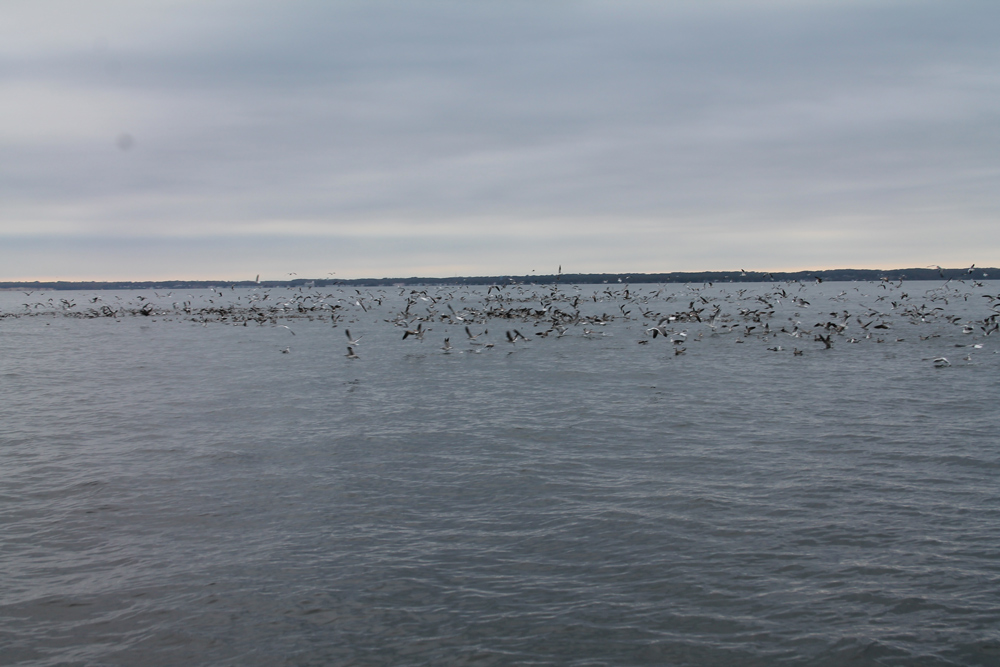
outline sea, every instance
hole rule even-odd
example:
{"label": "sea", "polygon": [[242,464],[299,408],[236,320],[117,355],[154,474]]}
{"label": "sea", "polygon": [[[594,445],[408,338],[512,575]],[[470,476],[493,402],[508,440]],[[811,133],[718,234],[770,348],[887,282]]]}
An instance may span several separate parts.
{"label": "sea", "polygon": [[62,666],[139,665],[691,665],[1000,665],[1000,331],[1000,281],[970,279],[944,282],[762,283],[230,288],[121,291],[12,291],[0,293],[0,665]]}

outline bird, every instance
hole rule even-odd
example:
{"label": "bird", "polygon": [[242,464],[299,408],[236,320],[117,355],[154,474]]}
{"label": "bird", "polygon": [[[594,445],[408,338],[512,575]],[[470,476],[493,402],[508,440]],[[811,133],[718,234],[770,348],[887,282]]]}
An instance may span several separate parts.
{"label": "bird", "polygon": [[452,349],[452,345],[450,343],[450,338],[446,337],[444,340],[444,344],[442,348],[442,349],[445,353],[449,353]]}
{"label": "bird", "polygon": [[278,328],[284,328],[288,330],[293,336],[296,335],[294,331],[289,327],[286,325],[278,325]]}
{"label": "bird", "polygon": [[360,340],[364,336],[360,336],[356,339],[353,338],[349,330],[345,328],[345,333],[350,344],[351,345],[358,345]]}
{"label": "bird", "polygon": [[513,333],[509,331],[506,332],[507,341],[513,344],[517,342],[518,339],[524,340],[526,343],[529,339],[520,332],[514,328]]}
{"label": "bird", "polygon": [[348,352],[345,356],[349,359],[357,359],[360,357],[352,350],[354,349],[350,346],[347,347]]}
{"label": "bird", "polygon": [[422,323],[418,323],[418,327],[413,330],[407,330],[404,332],[403,339],[404,340],[409,337],[412,336],[422,341],[424,332],[422,328]]}

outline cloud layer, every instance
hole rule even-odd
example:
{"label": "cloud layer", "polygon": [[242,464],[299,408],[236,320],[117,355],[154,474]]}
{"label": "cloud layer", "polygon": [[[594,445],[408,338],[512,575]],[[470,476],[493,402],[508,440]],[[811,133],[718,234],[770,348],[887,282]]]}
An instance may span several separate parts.
{"label": "cloud layer", "polygon": [[708,2],[704,3],[228,2],[97,3],[7,3],[0,13],[0,279],[244,278],[258,273],[343,276],[494,274],[555,270],[648,272],[742,267],[765,269],[1000,264],[1000,237],[994,231],[1000,206],[1000,41],[1000,7],[992,3]]}

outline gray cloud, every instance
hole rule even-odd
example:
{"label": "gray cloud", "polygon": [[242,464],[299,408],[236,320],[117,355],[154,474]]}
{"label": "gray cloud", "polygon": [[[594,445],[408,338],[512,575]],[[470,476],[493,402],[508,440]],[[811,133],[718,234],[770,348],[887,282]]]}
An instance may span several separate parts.
{"label": "gray cloud", "polygon": [[[10,278],[55,274],[72,263],[75,278],[116,267],[98,251],[116,239],[155,257],[129,270],[168,275],[175,257],[200,257],[184,267],[192,275],[240,275],[275,259],[301,274],[350,263],[353,275],[528,272],[540,263],[581,263],[575,270],[651,271],[750,266],[762,268],[998,263],[1000,243],[988,234],[998,208],[999,7],[987,2],[913,3],[559,3],[159,3],[146,9],[101,2],[30,4],[1,9],[0,62],[0,166],[0,259]],[[66,260],[69,248],[89,242],[94,263]],[[190,253],[191,247],[215,248],[220,252]]]}

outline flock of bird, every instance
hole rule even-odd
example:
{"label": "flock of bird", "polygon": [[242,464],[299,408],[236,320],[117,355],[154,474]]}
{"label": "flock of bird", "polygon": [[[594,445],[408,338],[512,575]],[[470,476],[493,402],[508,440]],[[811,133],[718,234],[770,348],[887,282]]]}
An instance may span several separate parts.
{"label": "flock of bird", "polygon": [[[123,318],[281,328],[294,337],[298,321],[318,321],[341,327],[346,337],[346,359],[361,360],[364,334],[355,336],[348,327],[395,326],[400,340],[419,344],[431,337],[443,336],[442,353],[475,353],[573,336],[591,339],[631,335],[637,345],[666,346],[672,356],[683,355],[693,343],[722,338],[736,344],[762,343],[765,350],[801,356],[811,350],[824,351],[840,345],[899,343],[915,336],[924,341],[956,333],[961,357],[967,363],[1000,328],[1000,297],[994,284],[968,280],[937,282],[900,282],[828,283],[822,286],[801,282],[641,285],[508,284],[504,285],[372,288],[242,288],[214,288],[187,294],[146,290],[141,293],[97,292],[70,299],[57,292],[23,292],[37,299],[0,313],[0,319],[26,317]],[[954,365],[944,354],[923,359],[940,368]],[[279,349],[290,354],[291,345]]]}

